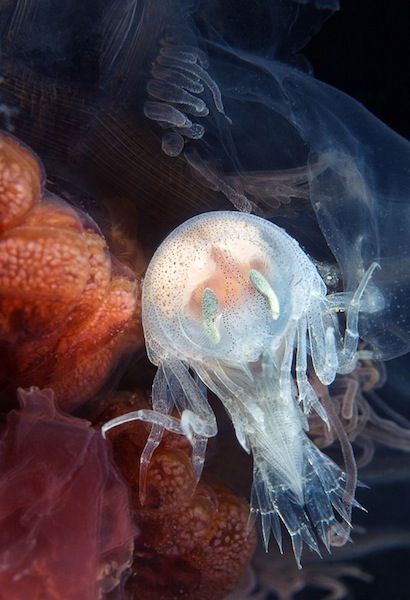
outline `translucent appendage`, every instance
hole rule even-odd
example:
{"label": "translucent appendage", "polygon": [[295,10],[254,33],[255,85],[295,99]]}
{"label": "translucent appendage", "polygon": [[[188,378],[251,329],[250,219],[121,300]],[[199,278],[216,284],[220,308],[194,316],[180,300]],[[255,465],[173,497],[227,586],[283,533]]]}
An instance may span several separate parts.
{"label": "translucent appendage", "polygon": [[306,415],[310,414],[312,408],[316,412],[325,423],[329,426],[329,420],[325,409],[321,404],[315,391],[308,380],[307,373],[307,325],[306,318],[302,318],[298,324],[297,337],[296,366],[295,364],[296,376],[296,380],[298,391],[298,399]]}
{"label": "translucent appendage", "polygon": [[380,268],[379,263],[373,262],[364,275],[347,308],[346,321],[346,328],[342,353],[343,357],[338,371],[341,373],[346,373],[350,372],[355,368],[357,347],[359,337],[358,322],[361,305],[361,300],[375,270]]}
{"label": "translucent appendage", "polygon": [[[277,472],[266,462],[255,462],[252,496],[252,512],[260,515],[263,539],[267,551],[271,533],[282,550],[282,538],[280,522],[284,524],[290,535],[296,561],[300,569],[303,543],[320,555],[317,535],[329,552],[335,535],[346,540],[351,527],[348,521],[348,512],[343,502],[345,477],[343,472],[326,456],[319,451],[310,440],[306,438],[304,457],[303,489],[301,493],[292,489],[289,484],[279,482]],[[336,514],[340,515],[344,522],[337,521]],[[353,500],[353,506],[358,504]]]}

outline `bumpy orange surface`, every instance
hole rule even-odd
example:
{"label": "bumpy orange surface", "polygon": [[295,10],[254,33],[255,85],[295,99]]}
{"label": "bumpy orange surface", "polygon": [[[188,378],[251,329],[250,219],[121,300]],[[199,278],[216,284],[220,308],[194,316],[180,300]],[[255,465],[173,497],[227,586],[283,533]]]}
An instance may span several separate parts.
{"label": "bumpy orange surface", "polygon": [[[72,410],[98,392],[124,353],[142,342],[140,295],[141,256],[136,256],[137,270],[123,265],[112,255],[103,235],[91,218],[54,195],[43,191],[43,171],[41,163],[33,153],[11,136],[0,133],[0,382],[3,409],[10,397],[14,399],[17,386],[46,386],[53,389],[59,405],[66,410]],[[134,244],[135,253],[140,252]]]}
{"label": "bumpy orange surface", "polygon": [[[146,600],[168,600],[179,598],[202,600],[223,598],[234,588],[246,568],[255,548],[256,536],[254,529],[248,530],[249,507],[246,501],[224,486],[213,483],[196,483],[190,457],[190,447],[185,438],[165,432],[160,445],[150,462],[147,478],[146,500],[144,506],[140,505],[138,484],[139,474],[139,459],[149,431],[149,426],[140,422],[132,422],[113,429],[108,434],[112,442],[115,461],[130,487],[131,501],[140,535],[136,538],[132,574],[125,585],[125,596],[130,599],[139,598]],[[147,399],[141,394],[114,394],[100,416],[98,421],[103,422],[127,412],[149,406]]]}

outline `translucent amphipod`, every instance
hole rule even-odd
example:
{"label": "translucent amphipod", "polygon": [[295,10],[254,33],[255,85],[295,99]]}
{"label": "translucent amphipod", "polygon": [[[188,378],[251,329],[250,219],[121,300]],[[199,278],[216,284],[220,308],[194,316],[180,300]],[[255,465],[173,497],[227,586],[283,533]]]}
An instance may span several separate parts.
{"label": "translucent amphipod", "polygon": [[[204,384],[220,398],[231,418],[240,444],[254,456],[252,511],[261,515],[264,542],[268,546],[271,530],[281,546],[281,520],[290,533],[296,558],[299,565],[303,542],[318,551],[315,531],[328,547],[330,532],[342,528],[334,513],[348,520],[343,498],[345,475],[306,435],[308,413],[312,407],[326,420],[327,416],[308,380],[307,371],[309,354],[318,379],[325,384],[331,383],[337,372],[348,372],[354,368],[358,337],[357,327],[359,310],[365,299],[366,284],[375,266],[370,268],[354,294],[327,295],[327,289],[315,266],[296,241],[282,229],[257,216],[231,212],[212,212],[192,218],[172,232],[155,253],[145,277],[143,292],[143,323],[149,359],[158,366],[152,392],[153,410],[137,411],[105,423],[104,431],[135,418],[154,423],[141,464],[142,485],[148,462],[161,437],[163,428],[187,435],[193,446],[193,461],[198,477],[201,472],[207,439],[217,433],[216,420],[206,398]],[[336,308],[346,312],[346,331],[341,337]],[[169,414],[175,406],[181,413],[180,421]]]}

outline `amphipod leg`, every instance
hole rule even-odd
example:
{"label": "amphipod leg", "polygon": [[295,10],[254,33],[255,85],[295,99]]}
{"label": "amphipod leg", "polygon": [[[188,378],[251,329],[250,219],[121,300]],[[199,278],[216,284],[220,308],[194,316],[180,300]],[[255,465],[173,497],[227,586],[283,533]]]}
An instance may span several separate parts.
{"label": "amphipod leg", "polygon": [[[349,373],[354,369],[356,360],[358,340],[359,340],[358,321],[359,317],[361,300],[368,284],[375,270],[381,266],[374,261],[367,270],[354,294],[350,301],[346,302],[346,306],[340,306],[339,308],[346,311],[346,326],[338,369],[338,373]],[[332,304],[332,296],[329,297]]]}
{"label": "amphipod leg", "polygon": [[[192,461],[195,474],[198,482],[202,473],[207,445],[207,437],[198,433],[203,430],[204,415],[199,416],[191,410],[187,410],[189,403],[187,399],[189,394],[195,394],[195,401],[191,404],[198,412],[198,406],[207,402],[199,388],[198,382],[194,382],[188,370],[177,360],[172,360],[159,366],[157,373],[154,379],[152,391],[152,403],[154,411],[167,415],[176,407],[181,414],[180,429],[176,433],[187,436],[192,446]],[[140,500],[142,504],[145,502],[146,482],[149,464],[153,454],[161,441],[164,428],[161,424],[154,423],[140,459]],[[208,406],[208,411],[213,414]]]}
{"label": "amphipod leg", "polygon": [[[204,429],[204,421],[214,420],[214,416],[200,387],[201,383],[193,380],[191,375],[181,362],[173,358],[159,367],[153,383],[152,394],[152,400],[153,410],[165,414],[169,414],[175,406],[181,414],[179,434],[187,436],[192,446],[192,461],[195,474],[198,482],[202,473],[205,457],[208,436],[200,434]],[[140,501],[144,504],[145,496],[146,479],[150,460],[155,450],[158,446],[162,438],[164,427],[157,424],[153,424],[150,435],[140,458]],[[191,396],[195,399],[190,402]]]}
{"label": "amphipod leg", "polygon": [[146,493],[146,483],[149,464],[153,454],[160,443],[163,435],[164,429],[180,435],[185,435],[183,428],[179,419],[169,415],[176,403],[169,388],[163,365],[160,365],[154,379],[152,390],[152,400],[153,410],[140,410],[131,412],[120,416],[105,423],[102,428],[102,433],[104,437],[109,430],[120,425],[137,420],[147,422],[153,424],[145,446],[140,457],[139,490],[140,501],[142,505],[145,503]]}
{"label": "amphipod leg", "polygon": [[304,413],[308,415],[310,412],[312,407],[325,423],[329,426],[329,423],[326,411],[320,402],[315,391],[308,380],[307,373],[307,346],[306,342],[307,330],[307,321],[305,317],[302,317],[298,325],[297,333],[296,372],[296,381],[299,394],[299,401],[303,408]]}
{"label": "amphipod leg", "polygon": [[271,314],[273,320],[277,320],[280,315],[280,307],[279,300],[276,294],[271,286],[264,276],[258,271],[252,268],[249,272],[249,279],[254,288],[261,294],[266,298]]}
{"label": "amphipod leg", "polygon": [[106,437],[107,432],[116,427],[126,423],[138,420],[158,425],[173,433],[181,435],[185,435],[178,418],[156,412],[150,409],[142,409],[140,410],[130,412],[115,418],[109,421],[102,426],[101,431],[104,438]]}
{"label": "amphipod leg", "polygon": [[153,424],[153,429],[141,456],[141,470],[139,479],[140,491],[140,500],[143,505],[145,501],[147,472],[150,458],[161,440],[163,429],[179,435],[185,435],[185,432],[178,418],[163,414],[150,409],[143,409],[122,415],[111,420],[104,424],[101,430],[104,438],[109,430],[126,423],[138,420]]}
{"label": "amphipod leg", "polygon": [[[146,484],[149,464],[153,454],[163,438],[164,427],[157,424],[153,424],[148,438],[140,458],[139,487],[139,496],[141,505],[144,505],[146,496]],[[164,414],[169,414],[172,410],[174,404],[172,398],[168,392],[167,383],[163,370],[162,365],[160,365],[154,379],[152,389],[152,405],[154,411]]]}
{"label": "amphipod leg", "polygon": [[176,398],[176,402],[178,409],[181,414],[181,427],[184,435],[188,438],[192,445],[192,461],[197,480],[200,478],[205,460],[205,455],[207,444],[207,438],[216,436],[217,430],[217,425],[215,417],[206,397],[190,373],[186,365],[177,359],[172,359],[168,365],[172,374],[173,379],[172,388],[181,392]]}

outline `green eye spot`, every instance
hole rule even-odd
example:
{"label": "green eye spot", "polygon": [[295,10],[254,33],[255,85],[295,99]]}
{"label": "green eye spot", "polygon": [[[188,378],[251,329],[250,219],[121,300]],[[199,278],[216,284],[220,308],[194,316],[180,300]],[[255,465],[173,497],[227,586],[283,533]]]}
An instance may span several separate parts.
{"label": "green eye spot", "polygon": [[219,311],[219,305],[217,296],[210,288],[206,288],[203,293],[201,302],[202,314],[202,325],[205,332],[209,339],[213,344],[217,344],[220,340],[220,333],[217,326],[216,321]]}
{"label": "green eye spot", "polygon": [[273,320],[277,320],[280,315],[280,306],[278,298],[276,294],[264,276],[258,271],[252,268],[249,272],[249,279],[253,287],[261,294],[265,297],[268,303],[271,314]]}

